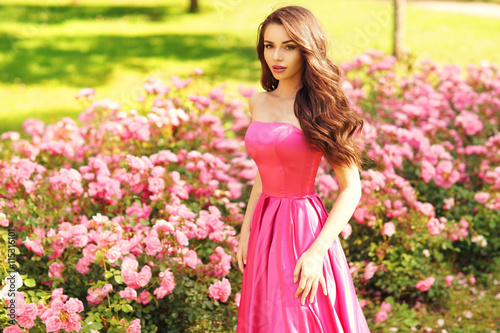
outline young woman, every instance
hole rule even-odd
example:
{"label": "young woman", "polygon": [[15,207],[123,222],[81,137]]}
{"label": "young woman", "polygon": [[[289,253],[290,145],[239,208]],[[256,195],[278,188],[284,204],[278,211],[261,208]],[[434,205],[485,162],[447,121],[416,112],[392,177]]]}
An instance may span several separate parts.
{"label": "young woman", "polygon": [[[273,11],[259,26],[257,51],[262,67],[261,83],[266,92],[258,93],[251,97],[249,104],[252,120],[245,135],[245,148],[258,167],[243,223],[237,254],[238,264],[243,274],[243,279],[237,327],[237,332],[260,333],[315,333],[370,332],[356,295],[349,268],[338,236],[351,217],[361,197],[361,189],[359,173],[362,169],[362,152],[358,141],[362,136],[363,119],[350,106],[340,87],[341,71],[327,56],[325,35],[315,17],[309,10],[299,6],[286,6]],[[322,156],[334,170],[340,189],[339,195],[329,214],[315,190],[315,179]]]}

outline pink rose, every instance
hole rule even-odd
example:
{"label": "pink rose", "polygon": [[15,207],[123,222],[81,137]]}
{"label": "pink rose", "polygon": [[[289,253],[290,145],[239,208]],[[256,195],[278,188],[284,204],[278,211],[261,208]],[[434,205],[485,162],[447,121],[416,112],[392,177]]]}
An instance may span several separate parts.
{"label": "pink rose", "polygon": [[349,237],[352,232],[352,226],[348,223],[347,223],[341,232],[342,237],[345,239],[347,239]]}
{"label": "pink rose", "polygon": [[451,286],[452,282],[454,278],[452,275],[447,275],[445,279],[445,283],[449,286]]}
{"label": "pink rose", "polygon": [[149,303],[150,301],[148,299],[149,295],[151,295],[148,291],[144,290],[138,295],[137,300],[137,302],[142,304],[145,305]]}
{"label": "pink rose", "polygon": [[62,327],[62,322],[58,316],[54,315],[54,316],[49,317],[45,322],[47,332],[58,332]]}
{"label": "pink rose", "polygon": [[426,279],[420,281],[414,286],[418,289],[423,292],[429,290],[433,283],[434,283],[435,279],[435,278],[431,276]]}
{"label": "pink rose", "polygon": [[434,236],[439,234],[440,232],[444,230],[445,226],[445,224],[444,223],[440,223],[438,219],[434,217],[431,217],[429,221],[427,222],[426,227],[427,227],[429,231],[431,236]]}
{"label": "pink rose", "polygon": [[377,270],[379,268],[372,262],[371,262],[366,266],[364,274],[364,278],[367,280],[371,279]]}
{"label": "pink rose", "polygon": [[417,208],[423,214],[431,217],[435,215],[435,212],[434,207],[432,204],[428,203],[420,203]]}
{"label": "pink rose", "polygon": [[146,243],[146,247],[145,251],[147,255],[154,255],[158,253],[162,250],[162,246],[163,247],[161,242],[157,236],[149,236],[149,237],[145,239]]}
{"label": "pink rose", "polygon": [[78,247],[84,247],[88,242],[88,236],[86,235],[77,235],[73,237],[73,246]]}
{"label": "pink rose", "polygon": [[141,333],[141,323],[140,319],[137,318],[133,320],[126,330],[126,333]]}
{"label": "pink rose", "polygon": [[435,176],[436,172],[436,171],[433,165],[429,162],[425,160],[423,160],[421,164],[421,176],[426,183],[427,183]]}
{"label": "pink rose", "polygon": [[23,332],[20,327],[16,324],[16,325],[9,326],[4,328],[3,332],[6,333],[23,333]]}
{"label": "pink rose", "polygon": [[121,255],[121,251],[119,246],[115,245],[116,246],[111,247],[106,254],[106,257],[110,263],[113,263],[120,259]]}
{"label": "pink rose", "polygon": [[198,259],[197,254],[194,250],[189,250],[187,254],[184,258],[184,264],[194,269],[195,269],[198,263]]}
{"label": "pink rose", "polygon": [[189,242],[187,237],[184,232],[180,231],[176,230],[178,231],[175,231],[175,235],[176,239],[180,246],[181,245],[185,246],[189,245]]}
{"label": "pink rose", "polygon": [[125,289],[119,292],[120,296],[121,297],[127,299],[133,299],[133,300],[137,299],[137,294],[136,290],[129,287],[126,287]]}
{"label": "pink rose", "polygon": [[146,286],[149,282],[152,276],[150,266],[146,265],[144,265],[137,277],[137,283],[142,287]]}
{"label": "pink rose", "polygon": [[488,200],[490,196],[490,194],[486,192],[479,192],[474,195],[475,200],[482,204],[486,203]]}
{"label": "pink rose", "polygon": [[108,293],[112,290],[113,290],[113,286],[110,284],[108,283],[104,285],[102,289],[102,292],[107,294]]}
{"label": "pink rose", "polygon": [[80,312],[84,310],[83,304],[79,299],[75,298],[71,298],[64,304],[64,308],[69,314]]}
{"label": "pink rose", "polygon": [[385,311],[381,310],[375,314],[375,322],[381,322],[385,321],[388,317],[388,315]]}
{"label": "pink rose", "polygon": [[382,235],[390,237],[395,233],[395,225],[392,223],[394,222],[388,222],[384,224],[383,228]]}
{"label": "pink rose", "polygon": [[7,227],[9,226],[9,222],[4,213],[0,213],[0,226]]}
{"label": "pink rose", "polygon": [[34,320],[28,317],[23,314],[16,319],[19,324],[24,328],[28,328],[28,329],[33,327],[34,325]]}
{"label": "pink rose", "polygon": [[198,67],[194,67],[193,70],[193,72],[197,75],[201,75],[203,74],[203,70],[202,69]]}
{"label": "pink rose", "polygon": [[61,263],[54,262],[49,266],[49,270],[48,274],[49,278],[54,278],[52,277],[61,278],[62,276],[62,270],[65,264]]}
{"label": "pink rose", "polygon": [[162,191],[165,187],[165,182],[162,178],[150,177],[148,179],[148,190],[153,193],[158,193]]}
{"label": "pink rose", "polygon": [[444,206],[443,204],[443,209],[446,210],[448,210],[455,205],[455,201],[453,197],[446,199],[443,200],[445,204]]}
{"label": "pink rose", "polygon": [[219,281],[209,286],[209,297],[213,298],[215,300],[219,300],[219,298],[221,302],[226,302],[228,298],[231,293],[231,286],[230,281],[223,277],[222,281]]}
{"label": "pink rose", "polygon": [[390,312],[392,308],[391,304],[384,301],[383,301],[381,305],[381,311]]}
{"label": "pink rose", "polygon": [[122,261],[121,269],[122,271],[131,270],[137,270],[139,265],[136,259],[131,258],[127,258]]}
{"label": "pink rose", "polygon": [[[38,315],[38,308],[36,304],[34,303],[26,303],[24,313],[23,311],[22,316],[24,316],[30,319],[35,320]],[[26,325],[21,325],[24,326]]]}

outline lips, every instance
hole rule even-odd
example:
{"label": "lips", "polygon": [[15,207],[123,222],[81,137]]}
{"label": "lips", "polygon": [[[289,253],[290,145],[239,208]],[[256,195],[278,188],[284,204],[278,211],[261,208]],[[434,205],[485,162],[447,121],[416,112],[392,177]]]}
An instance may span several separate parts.
{"label": "lips", "polygon": [[276,65],[271,66],[275,69],[286,69],[286,67],[277,65]]}

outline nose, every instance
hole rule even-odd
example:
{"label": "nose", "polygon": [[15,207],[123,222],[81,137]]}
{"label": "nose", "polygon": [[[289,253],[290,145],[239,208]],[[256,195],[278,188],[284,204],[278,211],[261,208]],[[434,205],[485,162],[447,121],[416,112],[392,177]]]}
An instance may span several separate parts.
{"label": "nose", "polygon": [[281,50],[282,52],[281,48],[277,47],[276,49],[275,47],[275,51],[273,55],[273,58],[276,62],[282,60]]}

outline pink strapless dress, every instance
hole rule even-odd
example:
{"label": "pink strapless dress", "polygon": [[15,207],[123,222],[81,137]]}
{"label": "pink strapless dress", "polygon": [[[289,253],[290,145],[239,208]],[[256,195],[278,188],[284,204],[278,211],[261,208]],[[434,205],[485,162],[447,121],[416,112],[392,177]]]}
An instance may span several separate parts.
{"label": "pink strapless dress", "polygon": [[324,256],[323,274],[327,285],[328,296],[324,295],[320,283],[313,303],[309,302],[309,294],[304,305],[301,304],[301,296],[294,298],[299,282],[293,283],[293,271],[298,260],[314,241],[321,230],[329,214],[315,190],[315,180],[322,153],[313,146],[308,145],[301,130],[290,123],[252,121],[248,128],[244,139],[247,152],[257,165],[261,178],[263,188],[252,217],[246,265],[244,270],[237,326],[237,333],[348,333],[366,333],[370,332],[356,294],[349,268],[341,243],[337,238]]}

